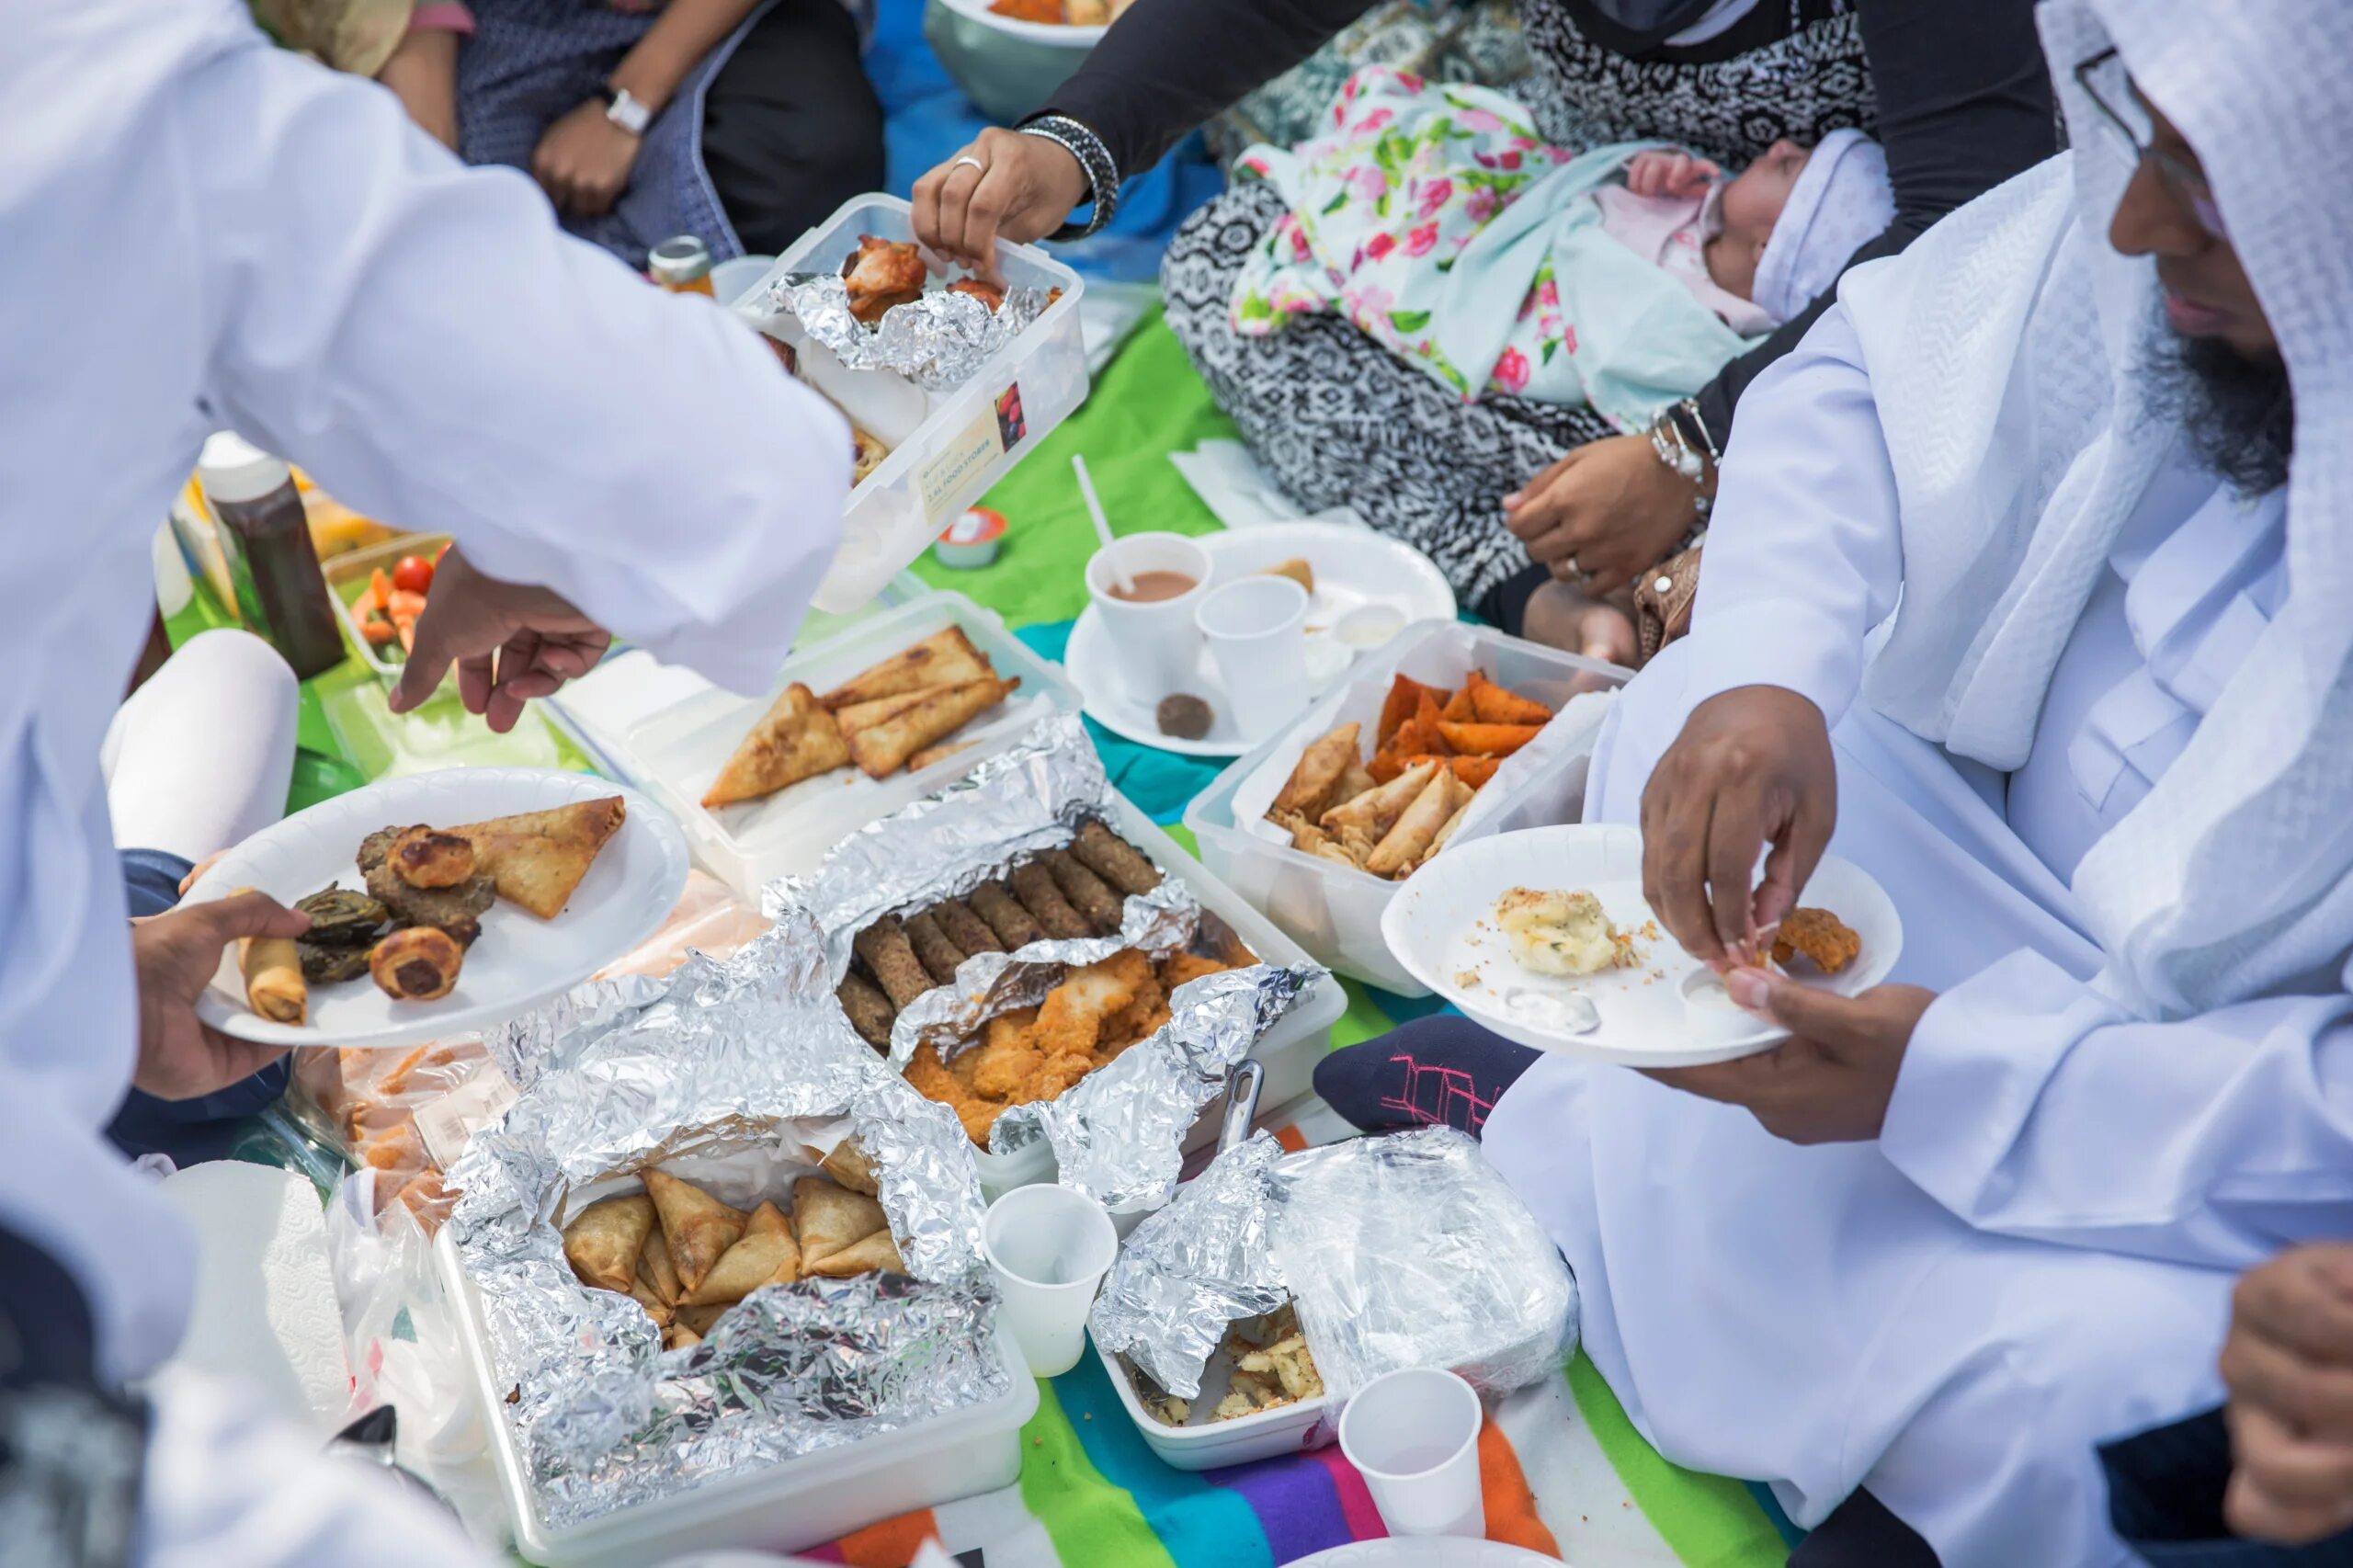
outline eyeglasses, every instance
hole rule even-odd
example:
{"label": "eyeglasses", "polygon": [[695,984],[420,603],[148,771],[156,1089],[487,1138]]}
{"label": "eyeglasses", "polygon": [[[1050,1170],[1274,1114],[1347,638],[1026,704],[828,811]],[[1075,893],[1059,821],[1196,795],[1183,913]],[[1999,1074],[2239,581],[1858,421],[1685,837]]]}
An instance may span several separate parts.
{"label": "eyeglasses", "polygon": [[2112,85],[2105,90],[2094,80],[2095,73],[2119,59],[2119,51],[2111,47],[2074,67],[2075,79],[2102,116],[2102,128],[2136,166],[2145,161],[2154,165],[2165,188],[2189,210],[2201,228],[2212,240],[2226,241],[2227,230],[2209,180],[2179,158],[2150,144],[2151,128],[2146,109],[2129,77],[2124,77],[2124,93],[2120,96]]}

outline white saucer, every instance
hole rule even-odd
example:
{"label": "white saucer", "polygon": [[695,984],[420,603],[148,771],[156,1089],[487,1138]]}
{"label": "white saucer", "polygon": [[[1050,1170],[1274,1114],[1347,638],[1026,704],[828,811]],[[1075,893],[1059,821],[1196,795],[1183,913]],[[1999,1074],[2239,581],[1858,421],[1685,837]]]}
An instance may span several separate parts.
{"label": "white saucer", "polygon": [[1368,648],[1344,645],[1336,630],[1354,611],[1360,620],[1393,617],[1395,631],[1418,621],[1455,619],[1456,597],[1437,567],[1421,552],[1380,534],[1337,522],[1290,522],[1227,530],[1197,538],[1211,562],[1214,586],[1299,557],[1309,561],[1317,583],[1307,610],[1309,688],[1300,693],[1292,712],[1257,733],[1243,733],[1226,710],[1223,684],[1204,647],[1189,690],[1210,704],[1214,721],[1207,736],[1194,742],[1161,733],[1154,714],[1160,693],[1141,700],[1125,691],[1108,647],[1101,618],[1090,604],[1073,627],[1063,662],[1088,717],[1126,739],[1181,755],[1206,757],[1237,757],[1266,740],[1340,680]]}
{"label": "white saucer", "polygon": [[1558,1561],[1523,1548],[1498,1541],[1452,1537],[1389,1537],[1332,1548],[1294,1562],[1293,1568],[1560,1568]]}
{"label": "white saucer", "polygon": [[[1407,971],[1483,1026],[1523,1045],[1635,1067],[1692,1066],[1732,1060],[1770,1049],[1788,1033],[1721,998],[1688,1000],[1686,985],[1705,970],[1655,924],[1642,890],[1642,839],[1638,829],[1616,824],[1574,824],[1520,831],[1452,846],[1410,879],[1382,914],[1382,937]],[[1641,966],[1573,980],[1537,975],[1518,965],[1493,917],[1496,898],[1514,886],[1593,892],[1619,930],[1640,932]],[[1825,977],[1802,965],[1801,983],[1850,996],[1884,981],[1902,951],[1902,926],[1893,904],[1876,881],[1854,863],[1825,855],[1802,893],[1801,903],[1827,909],[1859,935],[1861,953],[1845,971]],[[1589,1007],[1594,1025],[1580,1031],[1572,1020]]]}

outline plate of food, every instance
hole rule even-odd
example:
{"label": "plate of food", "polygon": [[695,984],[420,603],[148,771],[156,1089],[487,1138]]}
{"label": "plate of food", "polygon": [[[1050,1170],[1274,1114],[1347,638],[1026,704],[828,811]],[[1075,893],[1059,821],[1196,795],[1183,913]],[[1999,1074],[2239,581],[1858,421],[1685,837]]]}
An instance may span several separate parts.
{"label": "plate of food", "polygon": [[[1457,602],[1441,572],[1420,551],[1367,529],[1338,523],[1307,521],[1271,524],[1208,534],[1195,540],[1210,557],[1212,587],[1256,574],[1286,576],[1301,584],[1310,596],[1306,622],[1309,687],[1297,695],[1302,709],[1341,679],[1358,658],[1417,622],[1454,620]],[[1205,725],[1188,725],[1173,716],[1169,703],[1145,699],[1125,689],[1104,646],[1109,634],[1091,604],[1073,626],[1064,662],[1092,719],[1129,740],[1188,756],[1234,757],[1265,742],[1272,732],[1245,733],[1224,710],[1222,683],[1206,646],[1200,651],[1195,685],[1207,710]]]}
{"label": "plate of food", "polygon": [[676,904],[689,866],[676,824],[642,797],[585,775],[529,769],[452,769],[385,780],[324,802],[268,828],[224,855],[188,892],[192,903],[253,888],[313,915],[312,932],[300,941],[247,940],[233,947],[196,1008],[202,1022],[235,1037],[270,1045],[383,1048],[409,1045],[496,1025],[563,992],[645,940]]}
{"label": "plate of food", "polygon": [[[1483,1026],[1521,1044],[1636,1067],[1688,1066],[1731,1060],[1769,1049],[1788,1033],[1735,1006],[1717,978],[1665,932],[1643,895],[1641,833],[1618,824],[1570,824],[1505,834],[1459,846],[1408,882],[1382,915],[1382,933],[1398,960],[1418,980]],[[1836,856],[1824,856],[1800,896],[1800,905],[1774,933],[1768,961],[1801,983],[1851,995],[1883,982],[1901,953],[1901,921],[1884,890],[1864,869]]]}

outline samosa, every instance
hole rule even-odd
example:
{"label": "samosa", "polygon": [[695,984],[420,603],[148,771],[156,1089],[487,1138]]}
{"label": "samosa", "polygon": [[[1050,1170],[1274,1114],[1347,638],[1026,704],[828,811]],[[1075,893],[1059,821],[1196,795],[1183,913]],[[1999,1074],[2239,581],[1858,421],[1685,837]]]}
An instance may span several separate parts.
{"label": "samosa", "polygon": [[901,767],[913,755],[938,742],[983,712],[1002,703],[1020,684],[1018,679],[984,678],[928,692],[918,701],[888,719],[848,736],[847,743],[853,761],[871,778],[881,778]]}
{"label": "samosa", "polygon": [[650,1227],[639,1258],[639,1275],[669,1304],[675,1306],[685,1290],[670,1256],[663,1231],[658,1223]]}
{"label": "samosa", "polygon": [[861,1274],[879,1271],[904,1274],[906,1267],[887,1229],[875,1232],[851,1246],[831,1254],[809,1269],[811,1275],[826,1278],[847,1278]]}
{"label": "samosa", "polygon": [[878,1200],[852,1192],[820,1177],[802,1177],[794,1185],[792,1218],[801,1251],[802,1271],[813,1274],[821,1272],[817,1265],[832,1255],[848,1249],[879,1231],[888,1233],[888,1218]]}
{"label": "samosa", "polygon": [[496,892],[544,920],[560,914],[601,849],[623,824],[626,805],[620,796],[581,801],[557,809],[495,819],[447,830],[472,844],[479,865],[492,875]]}
{"label": "samosa", "polygon": [[699,1284],[687,1294],[683,1303],[690,1306],[733,1302],[773,1279],[797,1278],[799,1250],[787,1220],[772,1202],[763,1201],[755,1210],[743,1236],[722,1256]]}
{"label": "samosa", "polygon": [[1339,725],[1307,745],[1283,789],[1267,810],[1269,818],[1295,812],[1311,818],[1336,803],[1336,789],[1350,768],[1358,766],[1359,724],[1349,722]]}
{"label": "samosa", "polygon": [[790,684],[729,756],[700,802],[709,809],[769,796],[797,782],[848,765],[849,752],[833,715],[824,710],[807,685]]}
{"label": "samosa", "polygon": [[819,699],[831,710],[929,687],[964,684],[992,677],[995,672],[961,627],[950,626],[862,672]]}
{"label": "samosa", "polygon": [[627,1293],[636,1276],[638,1256],[655,1219],[654,1206],[644,1194],[633,1194],[602,1199],[586,1207],[565,1226],[563,1233],[565,1254],[579,1279],[590,1286]]}
{"label": "samosa", "polygon": [[722,1256],[742,1237],[749,1219],[699,1187],[657,1169],[648,1169],[644,1177],[662,1225],[667,1249],[684,1290],[690,1293],[699,1288]]}

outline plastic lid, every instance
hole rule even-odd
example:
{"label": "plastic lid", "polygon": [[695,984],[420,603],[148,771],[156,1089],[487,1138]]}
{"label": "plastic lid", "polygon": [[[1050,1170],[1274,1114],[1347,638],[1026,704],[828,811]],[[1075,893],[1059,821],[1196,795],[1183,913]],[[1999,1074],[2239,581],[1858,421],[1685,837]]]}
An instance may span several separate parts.
{"label": "plastic lid", "polygon": [[681,235],[661,242],[651,248],[648,258],[650,275],[658,281],[667,283],[685,283],[706,276],[712,270],[712,258],[705,243],[694,235]]}
{"label": "plastic lid", "polygon": [[291,471],[284,460],[257,449],[233,432],[222,431],[209,437],[202,449],[198,468],[199,480],[208,498],[218,503],[237,504],[257,500],[291,483]]}
{"label": "plastic lid", "polygon": [[967,544],[996,540],[1006,533],[1008,524],[1001,514],[988,508],[975,507],[966,511],[941,534],[941,540],[951,544]]}

